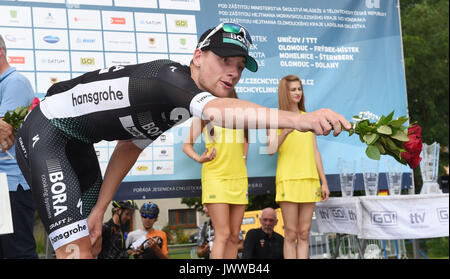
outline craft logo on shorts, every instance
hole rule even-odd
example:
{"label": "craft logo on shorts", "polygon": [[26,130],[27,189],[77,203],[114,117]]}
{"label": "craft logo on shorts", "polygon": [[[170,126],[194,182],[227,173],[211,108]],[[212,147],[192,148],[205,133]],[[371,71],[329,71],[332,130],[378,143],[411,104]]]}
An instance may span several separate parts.
{"label": "craft logo on shorts", "polygon": [[377,226],[397,226],[398,224],[398,217],[397,212],[393,211],[372,211],[374,212],[370,212],[370,214],[371,224]]}
{"label": "craft logo on shorts", "polygon": [[449,208],[447,207],[445,208],[437,208],[437,211],[439,222],[444,223],[448,223],[449,221]]}

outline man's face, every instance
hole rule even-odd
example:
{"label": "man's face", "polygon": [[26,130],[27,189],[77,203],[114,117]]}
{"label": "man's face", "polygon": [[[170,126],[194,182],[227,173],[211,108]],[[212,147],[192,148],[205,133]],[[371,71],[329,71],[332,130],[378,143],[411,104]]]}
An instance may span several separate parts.
{"label": "man's face", "polygon": [[245,68],[245,57],[235,56],[237,57],[221,57],[210,51],[201,51],[198,62],[200,67],[199,80],[198,79],[199,85],[203,90],[210,92],[217,97],[230,97],[234,89],[235,85],[239,82],[242,72]]}
{"label": "man's face", "polygon": [[127,209],[123,209],[123,212],[121,216],[121,223],[124,224],[131,220],[131,219],[133,216],[134,210]]}
{"label": "man's face", "polygon": [[260,221],[262,229],[264,232],[269,234],[273,233],[275,227],[277,223],[277,220],[274,214],[270,214],[266,213],[261,215]]}
{"label": "man's face", "polygon": [[141,216],[142,223],[144,228],[147,230],[151,229],[156,221],[157,219],[158,218],[153,218],[143,217]]}

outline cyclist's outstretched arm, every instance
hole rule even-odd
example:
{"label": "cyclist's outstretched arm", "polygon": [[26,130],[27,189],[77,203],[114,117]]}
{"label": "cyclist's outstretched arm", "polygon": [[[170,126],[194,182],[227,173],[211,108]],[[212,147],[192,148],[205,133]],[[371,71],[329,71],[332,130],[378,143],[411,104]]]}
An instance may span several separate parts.
{"label": "cyclist's outstretched arm", "polygon": [[118,187],[133,165],[134,165],[142,150],[130,141],[118,141],[113,153],[109,161],[99,195],[97,202],[88,218],[88,224],[91,243],[93,246],[93,254],[96,255],[96,250],[100,248],[98,243],[101,238],[103,216],[116,191]]}
{"label": "cyclist's outstretched arm", "polygon": [[254,103],[239,99],[225,98],[215,98],[207,103],[203,110],[203,118],[212,121],[214,125],[230,128],[235,128],[266,129],[287,128],[296,129],[303,132],[310,131],[317,135],[327,135],[334,129],[333,135],[337,136],[342,130],[341,124],[346,129],[350,129],[351,125],[342,115],[329,109],[322,109],[304,114],[295,113],[261,106]]}

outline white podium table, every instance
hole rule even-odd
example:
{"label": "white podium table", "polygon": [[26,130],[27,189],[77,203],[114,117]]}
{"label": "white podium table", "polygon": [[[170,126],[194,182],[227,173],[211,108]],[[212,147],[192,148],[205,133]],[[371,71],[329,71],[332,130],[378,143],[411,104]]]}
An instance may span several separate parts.
{"label": "white podium table", "polygon": [[362,196],[343,198],[331,198],[326,202],[320,202],[316,203],[315,213],[318,231],[321,233],[331,233],[356,235],[360,252],[364,250],[365,242],[359,240],[373,239],[384,240],[417,239],[432,238],[449,236],[449,194],[409,195],[387,196]]}
{"label": "white podium table", "polygon": [[360,239],[381,239],[385,240],[398,239],[420,239],[427,238],[444,237],[449,235],[449,194],[438,194],[436,195],[410,195],[388,196],[366,196],[343,198],[331,198],[326,202],[320,202],[316,204],[315,213],[319,232],[324,233],[340,233],[357,235]]}

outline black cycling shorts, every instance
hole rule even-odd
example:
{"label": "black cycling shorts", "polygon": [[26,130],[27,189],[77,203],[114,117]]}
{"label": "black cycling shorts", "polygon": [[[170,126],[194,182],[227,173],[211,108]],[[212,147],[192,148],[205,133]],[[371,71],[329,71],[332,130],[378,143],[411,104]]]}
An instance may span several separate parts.
{"label": "black cycling shorts", "polygon": [[102,182],[102,176],[96,153],[92,144],[85,143],[63,132],[53,125],[42,113],[39,106],[30,112],[17,135],[16,154],[18,164],[24,176],[31,188],[38,212],[47,231],[50,240],[55,250],[77,239],[88,236],[87,218],[93,206],[95,205]]}

